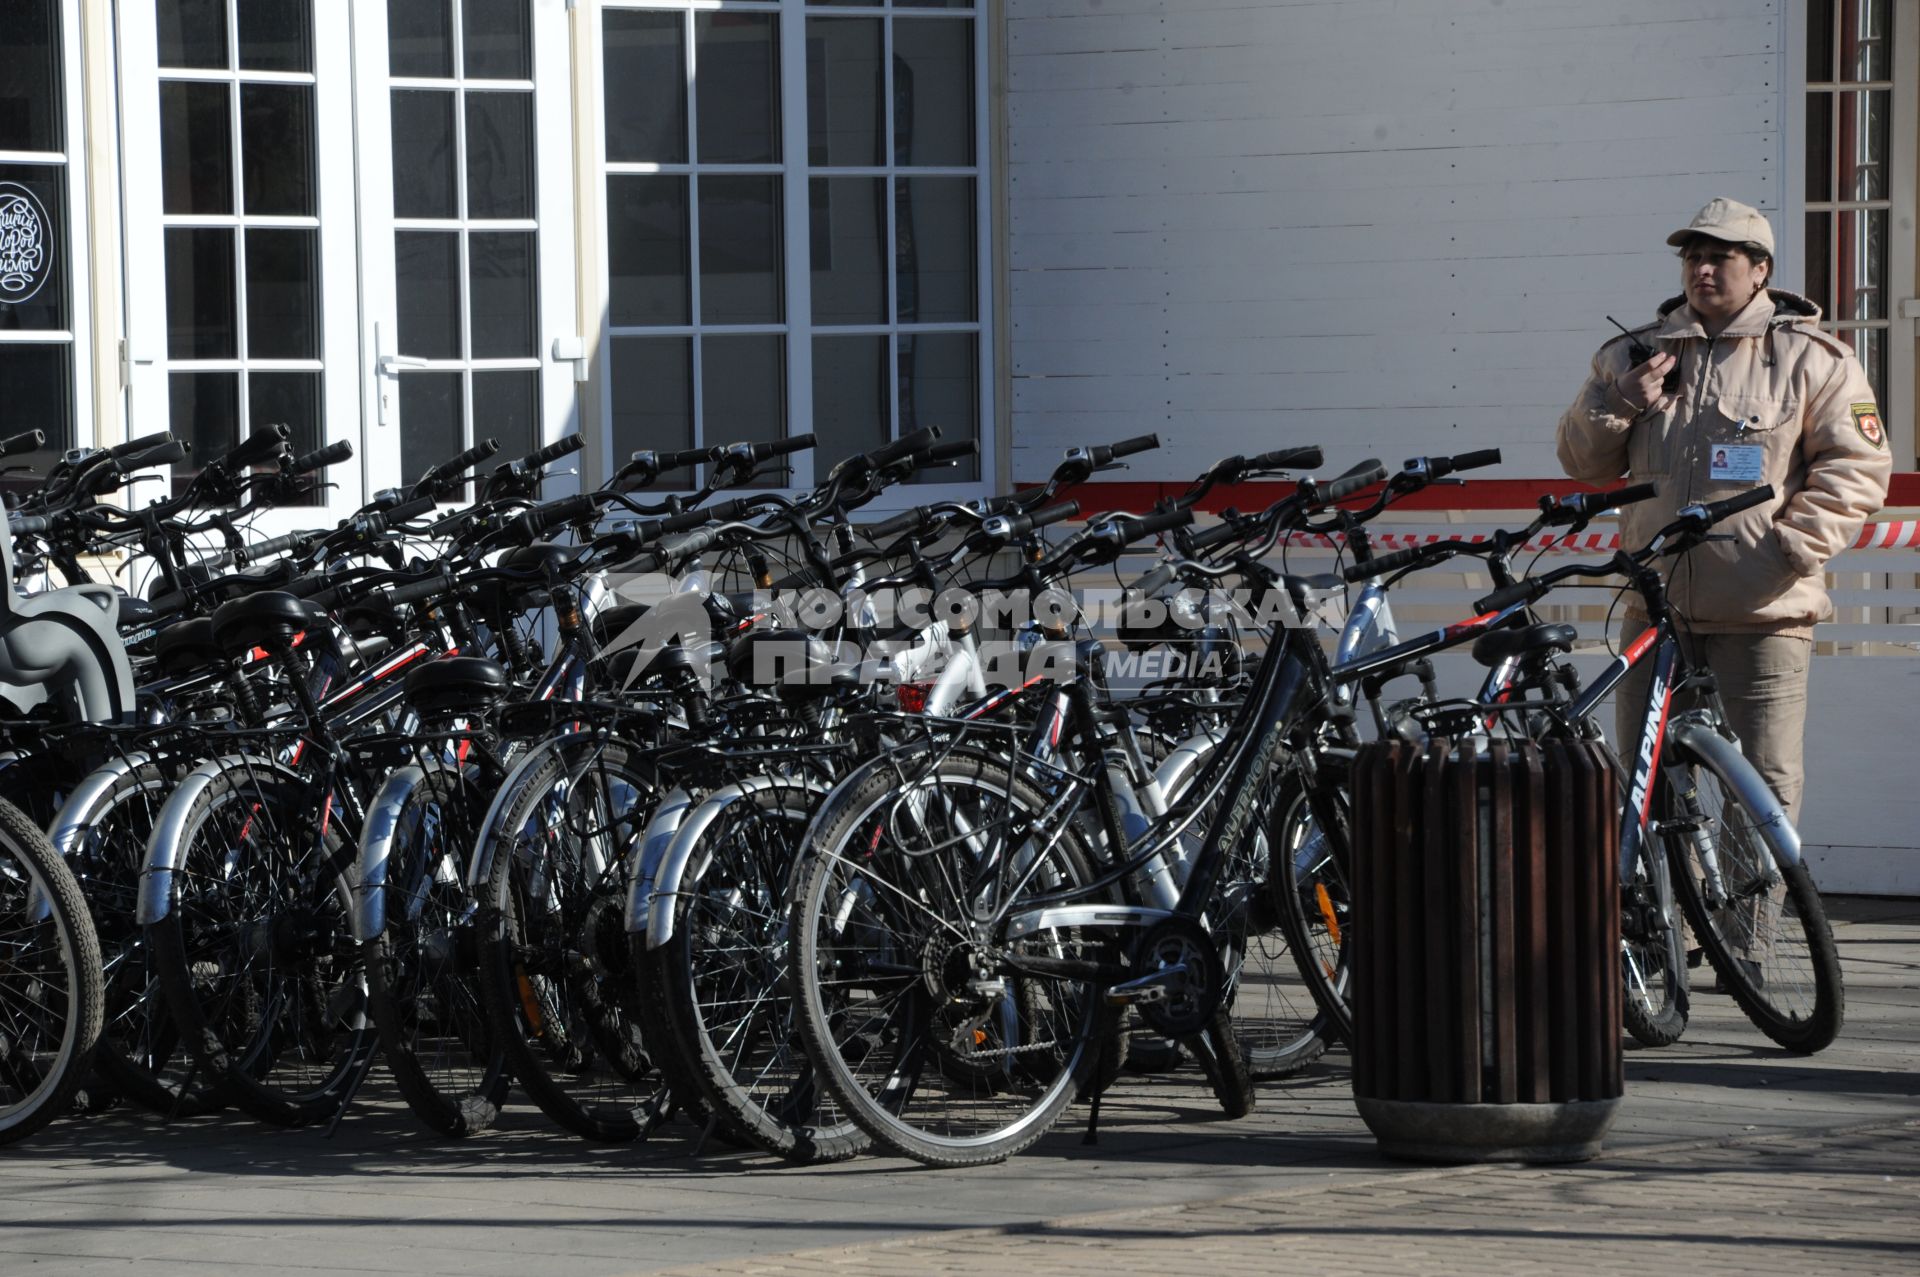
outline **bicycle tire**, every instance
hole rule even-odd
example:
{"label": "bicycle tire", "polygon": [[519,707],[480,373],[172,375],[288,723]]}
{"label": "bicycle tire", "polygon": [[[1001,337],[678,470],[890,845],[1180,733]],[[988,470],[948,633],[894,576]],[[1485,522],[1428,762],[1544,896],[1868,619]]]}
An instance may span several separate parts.
{"label": "bicycle tire", "polygon": [[67,1112],[87,1073],[103,1020],[103,982],[98,944],[79,885],[43,831],[15,804],[0,798],[0,917],[9,920],[0,931],[0,1036],[6,1047],[0,1058],[0,1145],[24,1140]]}
{"label": "bicycle tire", "polygon": [[120,772],[108,787],[92,791],[81,810],[63,809],[53,824],[60,834],[55,846],[75,869],[94,924],[102,956],[104,1011],[102,1032],[93,1057],[93,1072],[108,1088],[152,1112],[169,1117],[195,1117],[217,1111],[227,1106],[223,1080],[201,1070],[180,1039],[135,914],[141,872],[154,820],[173,787],[175,776],[153,762]]}
{"label": "bicycle tire", "polygon": [[725,1131],[756,1148],[795,1163],[822,1163],[854,1156],[870,1146],[868,1135],[836,1108],[817,1082],[813,1065],[799,1045],[789,970],[791,947],[784,943],[787,920],[784,895],[794,856],[818,796],[798,785],[761,790],[727,804],[703,833],[676,898],[674,931],[660,948],[647,952],[645,934],[632,936],[636,961],[653,971],[660,1024],[671,1041],[664,1049],[704,1113],[717,1116]]}
{"label": "bicycle tire", "polygon": [[450,1138],[464,1138],[489,1129],[506,1103],[511,1082],[504,1049],[495,1041],[475,970],[478,905],[465,889],[467,859],[489,796],[449,767],[431,769],[409,793],[395,821],[386,870],[384,927],[365,942],[370,1010],[395,1084],[416,1116],[431,1129]]}
{"label": "bicycle tire", "polygon": [[1255,1081],[1229,1011],[1224,1006],[1215,1010],[1211,1021],[1200,1032],[1183,1039],[1183,1045],[1199,1065],[1224,1117],[1231,1119],[1247,1116],[1256,1105]]}
{"label": "bicycle tire", "polygon": [[[1303,776],[1291,768],[1280,774],[1268,824],[1274,867],[1269,876],[1284,930],[1298,966],[1298,974],[1317,1013],[1296,1049],[1299,1058],[1291,1072],[1316,1061],[1335,1040],[1352,1041],[1352,1012],[1347,1000],[1351,986],[1351,932],[1355,923],[1344,836],[1326,837]],[[1328,799],[1339,820],[1349,819],[1350,797],[1331,778],[1321,777],[1319,783],[1330,787]]]}
{"label": "bicycle tire", "polygon": [[1695,855],[1684,848],[1694,839],[1672,839],[1670,861],[1685,914],[1711,965],[1740,1008],[1767,1037],[1791,1052],[1812,1054],[1833,1043],[1844,1023],[1844,990],[1838,952],[1823,905],[1806,866],[1776,849],[1765,827],[1748,808],[1718,759],[1676,758],[1664,768],[1680,810],[1700,825],[1695,833],[1709,839],[1727,888],[1722,898],[1710,900]]}
{"label": "bicycle tire", "polygon": [[619,858],[626,830],[643,822],[654,786],[635,755],[621,744],[595,744],[584,738],[557,742],[546,760],[531,767],[499,801],[500,818],[482,836],[495,842],[481,918],[478,973],[492,1028],[518,1084],[552,1121],[588,1141],[631,1142],[646,1128],[649,1111],[659,1102],[658,1071],[647,1054],[632,1000],[636,987],[624,925],[626,885]]}
{"label": "bicycle tire", "polygon": [[[971,944],[964,909],[956,925],[949,873],[970,867],[965,847],[993,839],[1013,811],[1030,818],[1048,808],[1042,792],[1008,771],[1008,760],[956,750],[938,762],[897,757],[847,778],[824,803],[797,877],[792,928],[800,1024],[808,1055],[841,1106],[878,1144],[931,1166],[958,1167],[999,1162],[1029,1147],[1051,1129],[1091,1080],[1120,1023],[1095,980],[1017,974]],[[1071,823],[1044,850],[1033,880],[1054,891],[1092,881],[1091,859]],[[1026,946],[1034,957],[1084,957],[1117,962],[1108,942],[1061,928]],[[922,830],[903,841],[896,818],[910,821]],[[1029,846],[1024,842],[1008,851],[1013,864]],[[882,993],[858,999],[855,984]],[[917,766],[919,772],[906,779],[895,768]]]}
{"label": "bicycle tire", "polygon": [[1622,885],[1622,985],[1624,1026],[1635,1040],[1651,1049],[1671,1045],[1682,1037],[1690,1015],[1689,983],[1683,942],[1674,907],[1662,912],[1658,901],[1673,898],[1669,858],[1665,851],[1654,851],[1644,838],[1632,880]]}
{"label": "bicycle tire", "polygon": [[347,863],[346,838],[330,796],[316,794],[308,782],[265,764],[242,762],[222,769],[192,801],[179,830],[180,848],[168,912],[145,930],[167,1007],[202,1068],[224,1079],[234,1106],[276,1126],[297,1127],[330,1120],[346,1102],[376,1036],[367,1015],[361,950],[350,934],[351,893],[341,874],[326,880],[325,866]]}

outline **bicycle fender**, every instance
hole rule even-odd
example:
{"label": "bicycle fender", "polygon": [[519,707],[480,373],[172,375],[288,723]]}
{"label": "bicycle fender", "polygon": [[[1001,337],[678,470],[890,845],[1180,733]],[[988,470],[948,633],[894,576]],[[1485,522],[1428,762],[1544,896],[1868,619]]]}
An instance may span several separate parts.
{"label": "bicycle fender", "polygon": [[1706,725],[1679,717],[1668,723],[1667,746],[1707,767],[1735,790],[1739,798],[1758,819],[1760,832],[1776,855],[1789,865],[1802,863],[1801,838],[1780,803],[1762,777],[1736,745]]}
{"label": "bicycle fender", "polygon": [[74,788],[48,827],[49,838],[63,858],[70,855],[91,826],[84,818],[86,811],[124,777],[152,760],[146,753],[136,753],[111,759],[86,775]]}
{"label": "bicycle fender", "polygon": [[201,762],[191,769],[176,787],[160,811],[147,844],[136,905],[135,922],[142,926],[154,925],[170,913],[172,880],[180,860],[185,823],[194,803],[226,769],[248,766],[299,780],[295,773],[271,760],[255,756],[233,755]]}
{"label": "bicycle fender", "polygon": [[466,886],[469,892],[477,895],[489,880],[498,840],[497,826],[508,804],[517,794],[519,787],[555,746],[568,738],[561,737],[545,741],[531,749],[514,763],[493,798],[479,827],[467,876]]}
{"label": "bicycle fender", "polygon": [[391,773],[380,787],[369,807],[357,855],[357,885],[354,889],[354,907],[350,915],[351,933],[356,942],[363,943],[381,934],[385,924],[385,886],[387,870],[400,816],[413,792],[426,777],[425,769],[417,765],[407,765]]}
{"label": "bicycle fender", "polygon": [[1199,733],[1180,742],[1155,769],[1154,777],[1165,800],[1171,803],[1182,792],[1196,768],[1216,751],[1225,740],[1224,730]]}
{"label": "bicycle fender", "polygon": [[722,788],[710,795],[681,822],[652,877],[652,889],[646,905],[647,948],[655,949],[672,937],[674,903],[690,868],[697,877],[705,865],[695,868],[692,862],[704,833],[728,806],[764,792],[782,789],[802,789],[818,798],[824,796],[829,787],[816,779],[760,775]]}
{"label": "bicycle fender", "polygon": [[649,907],[659,867],[666,857],[682,824],[698,801],[684,788],[676,787],[662,797],[639,838],[639,851],[629,858],[630,870],[628,898],[625,913],[625,929],[630,935],[648,932]]}

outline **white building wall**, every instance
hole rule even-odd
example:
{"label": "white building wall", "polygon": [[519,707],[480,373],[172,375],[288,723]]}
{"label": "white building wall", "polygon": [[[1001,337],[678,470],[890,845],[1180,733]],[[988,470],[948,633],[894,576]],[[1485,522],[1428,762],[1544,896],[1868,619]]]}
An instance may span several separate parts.
{"label": "white building wall", "polygon": [[[1013,477],[1042,478],[1063,447],[1157,430],[1180,445],[1140,459],[1129,479],[1185,479],[1215,456],[1302,442],[1329,445],[1329,464],[1500,445],[1508,478],[1557,476],[1550,433],[1614,316],[1633,324],[1679,288],[1677,265],[1663,238],[1715,194],[1731,194],[1776,213],[1782,192],[1783,0],[1007,0],[1009,228]],[[1785,285],[1797,282],[1799,229],[1776,215]]]}

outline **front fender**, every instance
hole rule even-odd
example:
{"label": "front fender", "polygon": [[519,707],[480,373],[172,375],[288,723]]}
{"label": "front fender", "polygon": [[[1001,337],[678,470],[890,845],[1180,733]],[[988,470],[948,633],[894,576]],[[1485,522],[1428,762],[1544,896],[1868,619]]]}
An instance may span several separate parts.
{"label": "front fender", "polygon": [[409,765],[392,772],[380,787],[369,807],[357,853],[358,884],[354,890],[354,905],[351,915],[351,931],[355,942],[363,943],[381,934],[385,924],[384,914],[386,873],[401,814],[414,791],[425,778],[425,769],[418,765]]}
{"label": "front fender", "polygon": [[640,848],[629,860],[631,866],[624,927],[630,935],[648,931],[648,910],[658,870],[665,859],[681,826],[699,800],[683,788],[676,787],[663,796],[639,838]]}
{"label": "front fender", "polygon": [[479,895],[489,880],[494,856],[498,844],[497,827],[510,801],[516,796],[521,785],[534,769],[562,744],[570,743],[570,738],[562,736],[546,741],[529,750],[514,763],[493,798],[480,826],[467,876],[466,886],[470,892]]}
{"label": "front fender", "polygon": [[188,771],[161,809],[147,843],[137,899],[135,919],[140,926],[154,925],[170,913],[172,881],[183,849],[182,841],[187,818],[196,801],[226,769],[241,767],[277,773],[297,781],[297,773],[271,760],[255,756],[235,755],[203,761]]}
{"label": "front fender", "polygon": [[123,778],[151,761],[147,754],[137,753],[113,758],[86,775],[74,788],[48,827],[49,838],[62,857],[70,856],[85,834],[90,831],[91,822],[88,818],[91,808]]}
{"label": "front fender", "polygon": [[1668,723],[1667,747],[1683,759],[1689,758],[1709,769],[1738,796],[1758,822],[1759,830],[1777,856],[1786,864],[1801,864],[1802,857],[1800,837],[1776,796],[1737,746],[1709,726],[1681,716]]}
{"label": "front fender", "polygon": [[636,878],[636,898],[629,901],[629,930],[633,930],[636,903],[644,909],[647,949],[655,949],[673,936],[675,902],[705,832],[730,805],[773,790],[803,790],[819,800],[831,787],[816,779],[804,777],[759,776],[723,787],[706,798],[683,819],[650,876],[650,890],[644,902],[637,899],[639,882]]}

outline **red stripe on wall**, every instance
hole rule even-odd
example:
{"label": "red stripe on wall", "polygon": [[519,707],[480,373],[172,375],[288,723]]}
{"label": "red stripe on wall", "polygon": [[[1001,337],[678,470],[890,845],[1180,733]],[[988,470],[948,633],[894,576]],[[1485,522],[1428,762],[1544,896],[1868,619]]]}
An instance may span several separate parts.
{"label": "red stripe on wall", "polygon": [[[1564,479],[1480,479],[1456,485],[1436,485],[1393,503],[1397,510],[1517,510],[1534,508],[1542,495],[1560,495],[1597,490],[1590,485]],[[1093,481],[1067,491],[1088,512],[1118,510],[1140,513],[1151,510],[1157,502],[1180,495],[1188,488],[1188,482]],[[1260,481],[1215,487],[1200,504],[1199,509],[1214,512],[1231,507],[1246,513],[1263,509],[1294,489],[1290,482]],[[1920,507],[1920,472],[1906,472],[1893,474],[1886,508]]]}

